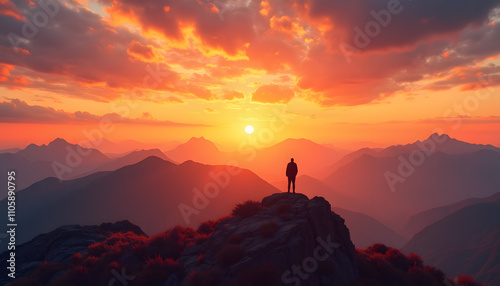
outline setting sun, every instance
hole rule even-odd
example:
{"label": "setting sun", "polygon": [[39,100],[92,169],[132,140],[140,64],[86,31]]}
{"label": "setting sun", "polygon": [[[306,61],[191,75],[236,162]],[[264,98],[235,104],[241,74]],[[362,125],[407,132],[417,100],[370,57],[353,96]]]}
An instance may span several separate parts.
{"label": "setting sun", "polygon": [[253,126],[249,125],[245,127],[245,131],[247,134],[251,134],[255,131],[254,130]]}

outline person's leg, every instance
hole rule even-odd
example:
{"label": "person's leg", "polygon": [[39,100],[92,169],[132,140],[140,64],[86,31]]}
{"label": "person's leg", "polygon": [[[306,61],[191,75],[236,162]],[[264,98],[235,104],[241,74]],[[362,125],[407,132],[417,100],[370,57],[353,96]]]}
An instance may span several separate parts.
{"label": "person's leg", "polygon": [[294,176],[292,177],[293,189],[293,193],[295,193],[295,181],[296,177]]}
{"label": "person's leg", "polygon": [[288,193],[290,193],[290,187],[291,181],[291,177],[287,177],[288,179]]}

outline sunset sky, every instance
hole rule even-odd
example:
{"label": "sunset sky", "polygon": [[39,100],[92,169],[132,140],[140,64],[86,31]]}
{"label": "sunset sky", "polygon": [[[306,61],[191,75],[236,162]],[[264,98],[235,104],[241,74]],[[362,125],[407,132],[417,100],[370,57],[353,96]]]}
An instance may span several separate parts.
{"label": "sunset sky", "polygon": [[[436,130],[469,142],[500,145],[500,0],[419,0],[273,0],[265,1],[243,0],[102,0],[96,1],[74,0],[0,0],[0,130],[2,137],[0,148],[19,147],[31,142],[42,144],[60,136],[75,143],[98,130],[109,140],[116,141],[131,139],[143,142],[185,141],[194,136],[203,136],[230,150],[251,136],[255,136],[268,145],[287,138],[305,138],[342,147],[383,144],[404,143],[426,138]],[[243,132],[247,124],[256,127],[253,135]]]}

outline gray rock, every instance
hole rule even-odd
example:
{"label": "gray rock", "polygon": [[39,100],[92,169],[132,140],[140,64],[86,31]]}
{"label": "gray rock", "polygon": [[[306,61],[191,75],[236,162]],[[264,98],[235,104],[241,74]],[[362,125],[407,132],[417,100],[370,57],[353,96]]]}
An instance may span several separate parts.
{"label": "gray rock", "polygon": [[[233,217],[222,221],[208,240],[202,244],[188,247],[179,260],[185,267],[185,276],[180,285],[184,284],[193,271],[201,273],[210,269],[219,269],[222,274],[221,282],[238,284],[238,279],[242,279],[242,273],[250,271],[253,276],[272,274],[280,278],[273,285],[344,285],[358,278],[358,272],[354,245],[350,239],[349,231],[341,217],[331,211],[331,205],[324,199],[318,196],[310,200],[304,195],[300,194],[277,193],[267,197],[262,200],[263,209],[251,217],[244,219]],[[243,257],[232,265],[224,266],[218,258],[220,251],[229,244],[227,239],[236,234],[242,235],[243,241],[239,244],[244,251]],[[261,231],[262,224],[273,221],[277,226],[277,230],[273,237],[267,238],[262,236]],[[262,271],[263,267],[272,267],[273,271]],[[264,276],[260,281],[273,278]],[[203,255],[203,259],[200,264],[199,255]],[[288,215],[285,209],[290,209]]]}
{"label": "gray rock", "polygon": [[[16,247],[16,279],[27,276],[44,261],[57,262],[69,262],[71,257],[76,253],[81,253],[86,252],[89,245],[93,243],[103,241],[114,233],[122,232],[125,233],[130,231],[140,235],[145,235],[143,231],[137,226],[127,221],[120,221],[115,223],[104,223],[100,225],[89,226],[71,225],[60,227],[48,233],[39,235],[31,240]],[[0,276],[0,286],[13,281],[6,275]],[[0,261],[6,261],[10,253],[6,251],[0,255]]]}

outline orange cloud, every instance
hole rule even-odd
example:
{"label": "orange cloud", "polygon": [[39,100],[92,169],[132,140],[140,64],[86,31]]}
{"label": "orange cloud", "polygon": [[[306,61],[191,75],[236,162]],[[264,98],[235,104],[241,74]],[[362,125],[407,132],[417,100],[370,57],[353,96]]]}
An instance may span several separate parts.
{"label": "orange cloud", "polygon": [[154,62],[155,58],[155,53],[153,47],[150,45],[143,45],[139,42],[134,40],[130,44],[128,50],[127,48],[127,53],[133,57],[141,60],[147,62]]}
{"label": "orange cloud", "polygon": [[0,15],[5,15],[21,21],[25,18],[24,17],[17,8],[15,4],[12,2],[8,0],[0,0]]}
{"label": "orange cloud", "polygon": [[295,95],[294,91],[288,87],[274,84],[268,85],[262,85],[253,93],[252,97],[252,101],[264,103],[288,103]]}
{"label": "orange cloud", "polygon": [[231,90],[224,93],[221,98],[227,100],[243,99],[244,98],[244,94],[241,92],[233,90]]}
{"label": "orange cloud", "polygon": [[154,119],[150,113],[145,112],[141,118],[132,118],[124,117],[116,113],[111,113],[101,116],[92,114],[88,112],[77,111],[72,113],[54,109],[54,108],[35,105],[30,105],[19,99],[11,99],[8,101],[0,102],[0,123],[68,123],[72,122],[95,123],[99,123],[102,119],[106,119],[114,123],[125,124],[153,125],[166,126],[202,126],[204,125],[192,124],[187,124],[170,121],[158,120]]}

